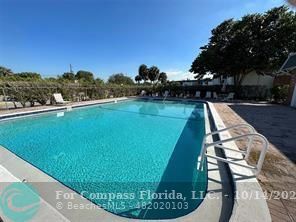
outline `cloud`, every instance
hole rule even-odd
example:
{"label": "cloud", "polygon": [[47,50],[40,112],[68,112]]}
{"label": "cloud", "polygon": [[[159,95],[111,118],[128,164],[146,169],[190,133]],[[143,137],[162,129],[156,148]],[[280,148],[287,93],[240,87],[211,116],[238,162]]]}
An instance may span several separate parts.
{"label": "cloud", "polygon": [[187,71],[177,70],[167,70],[169,71],[165,71],[168,77],[168,80],[183,80],[190,79],[190,80],[194,79],[194,74]]}

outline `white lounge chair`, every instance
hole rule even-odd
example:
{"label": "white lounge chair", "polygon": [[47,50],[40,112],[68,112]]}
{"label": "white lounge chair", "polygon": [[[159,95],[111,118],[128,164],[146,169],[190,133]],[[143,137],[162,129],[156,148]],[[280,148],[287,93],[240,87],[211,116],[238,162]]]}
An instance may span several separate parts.
{"label": "white lounge chair", "polygon": [[185,98],[189,98],[190,97],[190,93],[188,91],[187,94],[183,97]]}
{"label": "white lounge chair", "polygon": [[199,95],[201,95],[200,91],[196,91],[195,96],[195,98],[200,98],[201,96]]}
{"label": "white lounge chair", "polygon": [[146,95],[146,91],[144,90],[142,90],[140,94],[140,96],[145,96]]}
{"label": "white lounge chair", "polygon": [[228,94],[226,98],[224,98],[224,101],[227,101],[235,99],[234,98],[235,93],[232,92]]}
{"label": "white lounge chair", "polygon": [[58,104],[66,104],[70,102],[71,101],[65,101],[60,93],[57,93],[53,94],[54,99],[57,105]]}
{"label": "white lounge chair", "polygon": [[211,99],[211,93],[212,92],[208,91],[206,93],[205,99]]}

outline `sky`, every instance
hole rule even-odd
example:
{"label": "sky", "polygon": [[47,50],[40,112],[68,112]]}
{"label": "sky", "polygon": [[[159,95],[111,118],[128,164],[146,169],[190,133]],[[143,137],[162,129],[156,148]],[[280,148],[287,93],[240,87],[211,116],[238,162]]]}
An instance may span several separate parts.
{"label": "sky", "polygon": [[170,80],[192,79],[194,75],[188,72],[192,62],[199,53],[199,48],[207,43],[211,30],[225,19],[234,18],[238,19],[247,13],[262,12],[285,3],[285,0],[0,0],[0,65],[11,69],[15,72],[31,71],[40,73],[45,77],[60,75],[70,70],[68,65],[72,63],[73,71],[84,70],[93,72],[96,76],[105,80],[113,73],[123,73],[133,77],[137,74],[139,65],[144,64],[148,66],[156,65],[162,71],[166,72]]}

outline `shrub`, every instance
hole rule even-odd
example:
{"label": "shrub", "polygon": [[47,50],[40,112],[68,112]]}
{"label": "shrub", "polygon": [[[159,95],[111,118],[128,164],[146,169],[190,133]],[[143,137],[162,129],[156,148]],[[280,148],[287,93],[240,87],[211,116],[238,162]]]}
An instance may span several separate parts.
{"label": "shrub", "polygon": [[278,103],[285,103],[287,101],[289,89],[289,85],[284,85],[280,86],[276,86],[271,89],[271,91],[274,101]]}

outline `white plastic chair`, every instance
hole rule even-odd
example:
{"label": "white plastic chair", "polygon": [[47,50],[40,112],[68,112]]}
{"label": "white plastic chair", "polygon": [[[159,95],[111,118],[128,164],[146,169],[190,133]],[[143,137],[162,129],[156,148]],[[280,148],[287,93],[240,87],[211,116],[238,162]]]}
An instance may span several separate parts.
{"label": "white plastic chair", "polygon": [[211,93],[212,92],[208,91],[207,90],[205,98],[207,99],[211,99]]}
{"label": "white plastic chair", "polygon": [[65,104],[71,102],[69,101],[65,101],[60,93],[56,93],[54,94],[53,95],[53,96],[55,100],[56,103],[59,104]]}
{"label": "white plastic chair", "polygon": [[144,90],[142,90],[140,94],[140,96],[145,96],[146,95],[146,91]]}
{"label": "white plastic chair", "polygon": [[199,95],[201,95],[200,91],[196,91],[195,96],[195,98],[200,98],[201,96]]}
{"label": "white plastic chair", "polygon": [[231,94],[230,92],[224,100],[228,101],[229,100],[233,100],[234,98],[235,93],[231,92]]}
{"label": "white plastic chair", "polygon": [[187,94],[183,97],[185,98],[189,98],[190,96],[189,92],[187,92]]}

